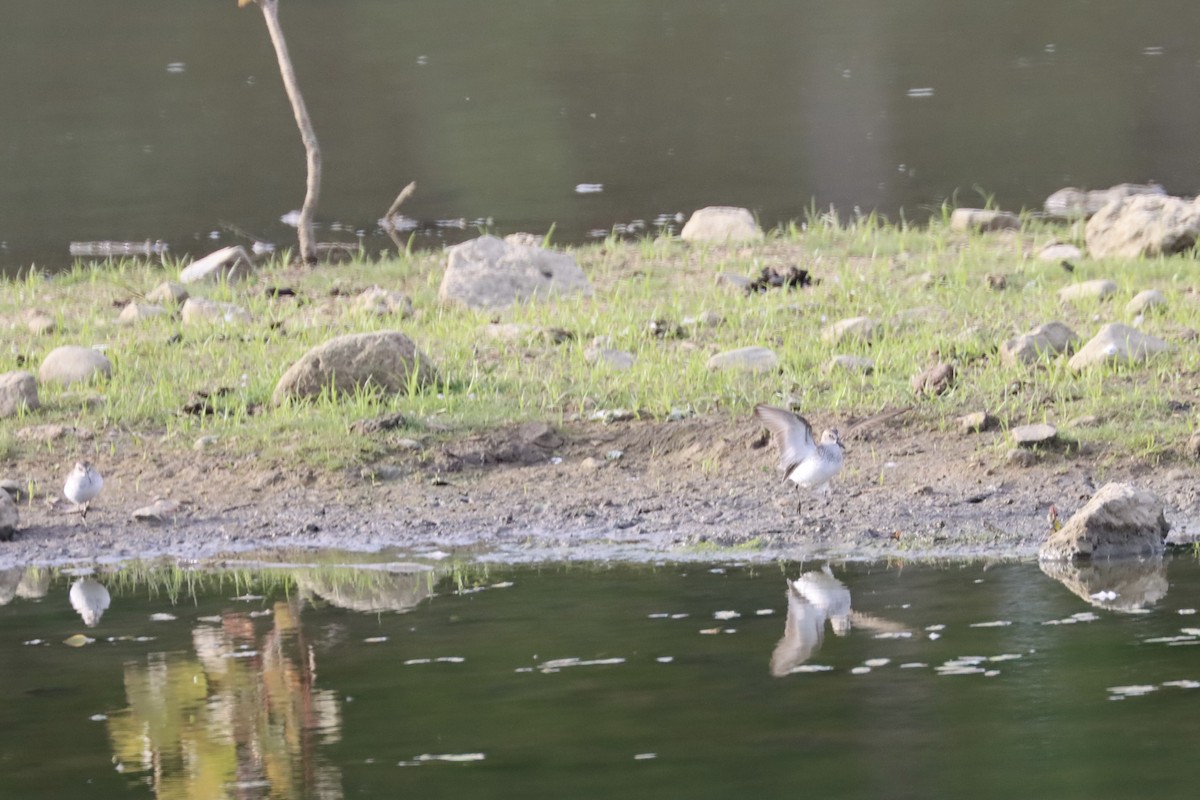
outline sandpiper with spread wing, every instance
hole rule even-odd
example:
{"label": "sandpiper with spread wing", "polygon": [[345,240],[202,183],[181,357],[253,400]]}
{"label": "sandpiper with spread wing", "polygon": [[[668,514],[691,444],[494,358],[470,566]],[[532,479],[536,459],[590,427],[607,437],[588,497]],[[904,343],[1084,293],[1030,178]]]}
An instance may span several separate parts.
{"label": "sandpiper with spread wing", "polygon": [[[814,489],[828,497],[831,481],[842,468],[844,451],[837,429],[824,430],[819,442],[814,439],[811,425],[805,418],[787,410],[759,403],[754,410],[755,417],[766,426],[776,441],[780,454],[779,469],[785,472],[785,478],[802,487]],[[801,508],[798,502],[797,511]]]}
{"label": "sandpiper with spread wing", "polygon": [[[843,438],[837,428],[824,430],[819,441],[814,439],[812,426],[805,418],[788,410],[759,403],[754,410],[754,416],[769,430],[777,444],[780,455],[779,467],[785,474],[785,478],[802,487],[813,489],[824,495],[827,501],[830,494],[830,483],[842,468],[844,460]],[[847,432],[847,438],[865,428],[909,411],[908,407],[880,413],[854,424]],[[798,501],[797,512],[801,512],[801,505]]]}

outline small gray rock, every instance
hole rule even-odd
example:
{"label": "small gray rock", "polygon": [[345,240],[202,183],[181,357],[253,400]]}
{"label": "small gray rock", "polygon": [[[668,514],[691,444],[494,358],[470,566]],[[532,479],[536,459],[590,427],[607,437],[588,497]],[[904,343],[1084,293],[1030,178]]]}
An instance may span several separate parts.
{"label": "small gray rock", "polygon": [[1085,344],[1069,361],[1069,367],[1077,372],[1092,366],[1103,364],[1126,363],[1132,364],[1141,363],[1160,353],[1168,351],[1171,346],[1162,340],[1120,323],[1111,323],[1102,327],[1095,337]]}
{"label": "small gray rock", "polygon": [[518,341],[532,335],[534,329],[532,325],[515,323],[489,323],[483,327],[482,331],[487,338],[508,342]]}
{"label": "small gray rock", "polygon": [[136,521],[152,524],[162,524],[171,520],[178,512],[180,504],[174,500],[158,499],[148,506],[142,507],[133,511],[131,517]]}
{"label": "small gray rock", "polygon": [[998,420],[995,416],[983,411],[969,413],[958,418],[960,430],[964,433],[978,433],[994,429],[998,424]]}
{"label": "small gray rock", "polygon": [[184,304],[181,311],[182,322],[189,325],[206,323],[213,324],[249,323],[253,319],[248,311],[234,304],[214,301],[194,297],[188,299]]}
{"label": "small gray rock", "polygon": [[1006,341],[1001,345],[999,353],[1002,363],[1011,366],[1019,364],[1030,364],[1049,357],[1073,350],[1079,339],[1073,331],[1061,322],[1054,321],[1037,326],[1028,333]]}
{"label": "small gray rock", "polygon": [[223,281],[233,282],[245,279],[253,272],[253,263],[249,254],[241,245],[235,245],[220,249],[193,262],[179,273],[179,283],[188,284],[204,281]]}
{"label": "small gray rock", "polygon": [[175,306],[186,302],[189,297],[188,291],[180,282],[164,281],[147,294],[146,298],[150,303],[163,306],[170,305]]}
{"label": "small gray rock", "polygon": [[927,368],[913,377],[911,383],[914,392],[918,395],[940,395],[950,389],[955,379],[955,371],[952,364],[942,362]]}
{"label": "small gray rock", "polygon": [[11,541],[18,529],[19,521],[18,509],[16,503],[7,491],[0,491],[0,541]]}
{"label": "small gray rock", "polygon": [[1156,289],[1149,289],[1139,293],[1132,298],[1126,306],[1126,310],[1127,314],[1134,316],[1145,313],[1166,305],[1167,301],[1165,295],[1160,291]]}
{"label": "small gray rock", "polygon": [[1033,451],[1021,448],[1014,448],[1006,453],[1006,461],[1007,465],[1017,468],[1028,468],[1034,466],[1037,462],[1037,456]]}
{"label": "small gray rock", "polygon": [[723,272],[715,275],[715,282],[719,285],[738,290],[746,290],[752,285],[753,281],[749,278],[736,274]]}
{"label": "small gray rock", "polygon": [[861,316],[841,320],[826,327],[822,333],[822,339],[827,342],[833,344],[848,340],[858,340],[866,342],[872,341],[875,337],[879,326],[869,317]]}
{"label": "small gray rock", "polygon": [[1087,504],[1072,516],[1060,530],[1052,534],[1038,551],[1041,560],[1070,560],[1082,558],[1149,557],[1162,555],[1169,526],[1165,519],[1163,502],[1153,493],[1122,483],[1109,483],[1099,489]]}
{"label": "small gray rock", "polygon": [[590,421],[597,421],[606,423],[625,422],[636,419],[636,414],[628,409],[620,408],[614,409],[603,409],[593,412],[590,417]]}
{"label": "small gray rock", "polygon": [[724,318],[719,313],[708,310],[705,310],[696,317],[686,317],[681,320],[682,325],[692,327],[718,327],[724,322]]}
{"label": "small gray rock", "polygon": [[1189,458],[1195,461],[1200,461],[1200,432],[1196,432],[1190,436],[1186,444],[1186,452]]}
{"label": "small gray rock", "polygon": [[0,418],[15,416],[23,411],[36,410],[39,406],[39,401],[36,380],[32,374],[24,371],[16,371],[0,374]]}
{"label": "small gray rock", "polygon": [[15,479],[7,478],[5,479],[0,479],[0,492],[7,493],[14,501],[19,502],[30,500],[35,490],[30,482],[23,482]]}
{"label": "small gray rock", "polygon": [[360,294],[355,301],[355,308],[377,316],[395,315],[402,319],[411,318],[414,312],[412,301],[403,293],[386,290],[378,286],[373,286]]}
{"label": "small gray rock", "polygon": [[117,319],[118,325],[132,325],[142,321],[167,314],[165,307],[152,304],[140,304],[132,302],[124,307]]}
{"label": "small gray rock", "polygon": [[585,360],[593,364],[602,364],[617,370],[627,370],[633,367],[636,361],[635,355],[625,351],[607,348],[586,348],[584,354]]}
{"label": "small gray rock", "polygon": [[824,371],[828,373],[840,370],[847,372],[864,375],[869,375],[873,373],[875,368],[875,361],[869,358],[843,354],[833,356],[824,366]]}
{"label": "small gray rock", "polygon": [[763,239],[764,235],[750,211],[744,208],[720,206],[712,206],[695,211],[681,230],[680,237],[683,241],[720,243],[731,242],[758,241]]}
{"label": "small gray rock", "polygon": [[1058,296],[1060,301],[1065,303],[1086,300],[1102,300],[1114,294],[1118,289],[1117,284],[1111,280],[1103,279],[1097,279],[1070,285],[1060,289]]}
{"label": "small gray rock", "polygon": [[22,319],[24,320],[29,331],[35,335],[45,335],[54,332],[57,326],[55,318],[48,313],[39,309],[29,309],[22,313]]}
{"label": "small gray rock", "polygon": [[1037,260],[1046,262],[1059,263],[1063,261],[1074,262],[1084,258],[1084,253],[1080,248],[1072,244],[1059,243],[1055,242],[1044,247],[1034,256]]}
{"label": "small gray rock", "polygon": [[52,350],[44,359],[39,370],[38,378],[41,383],[56,383],[66,386],[92,380],[98,377],[111,378],[112,364],[101,352],[92,348],[72,345],[65,345]]}
{"label": "small gray rock", "polygon": [[1004,230],[1019,230],[1021,226],[1020,218],[1011,212],[983,209],[957,208],[951,213],[950,224],[951,231],[968,232],[972,231],[985,232]]}
{"label": "small gray rock", "polygon": [[750,346],[715,354],[709,359],[707,365],[710,370],[738,370],[748,372],[758,373],[776,371],[779,367],[779,360],[775,353],[768,348],[757,346]]}
{"label": "small gray rock", "polygon": [[1016,446],[1026,448],[1053,442],[1057,437],[1057,431],[1056,427],[1047,423],[1037,423],[1015,427],[1010,430],[1010,437]]}

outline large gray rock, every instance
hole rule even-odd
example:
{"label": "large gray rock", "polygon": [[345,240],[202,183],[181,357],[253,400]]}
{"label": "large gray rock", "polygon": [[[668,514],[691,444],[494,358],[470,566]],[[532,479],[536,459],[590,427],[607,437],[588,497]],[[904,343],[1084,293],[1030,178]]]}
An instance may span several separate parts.
{"label": "large gray rock", "polygon": [[0,375],[0,418],[15,416],[23,409],[32,410],[39,407],[39,403],[36,380],[32,374],[24,371],[8,372]]}
{"label": "large gray rock", "polygon": [[1019,230],[1021,226],[1020,217],[1010,212],[986,209],[964,208],[955,208],[951,215],[950,224],[951,230],[962,232],[989,232],[1003,230]]}
{"label": "large gray rock", "polygon": [[1155,184],[1145,185],[1124,183],[1106,189],[1086,191],[1071,187],[1059,190],[1050,195],[1044,203],[1044,209],[1048,216],[1060,219],[1077,219],[1090,217],[1110,203],[1137,195],[1165,195],[1164,188]]}
{"label": "large gray rock", "polygon": [[1122,483],[1110,483],[1100,488],[1087,504],[1072,516],[1062,528],[1051,535],[1038,551],[1041,560],[1058,561],[1084,558],[1141,557],[1161,555],[1169,528],[1165,519],[1163,502],[1153,493]]}
{"label": "large gray rock", "polygon": [[179,273],[179,281],[184,284],[189,284],[204,281],[217,281],[224,280],[230,282],[242,280],[248,277],[253,271],[253,263],[249,254],[243,247],[236,245],[223,248],[193,262]]}
{"label": "large gray rock", "polygon": [[1007,365],[1027,364],[1073,350],[1079,340],[1078,336],[1064,324],[1056,320],[1036,327],[1027,333],[1004,342],[999,351],[1002,362]]}
{"label": "large gray rock", "polygon": [[483,309],[505,308],[516,303],[559,295],[591,294],[590,283],[572,256],[513,241],[504,241],[492,236],[483,236],[448,248],[448,264],[439,289],[439,298],[446,303],[460,303],[470,308]]}
{"label": "large gray rock", "polygon": [[713,206],[700,209],[693,213],[681,231],[680,238],[685,241],[718,243],[762,240],[765,236],[750,211],[741,207]]}
{"label": "large gray rock", "polygon": [[1138,195],[1105,206],[1088,221],[1085,233],[1088,252],[1093,258],[1135,258],[1174,254],[1188,250],[1195,244],[1200,233],[1200,205],[1181,198],[1158,195]]}
{"label": "large gray rock", "polygon": [[72,345],[65,345],[52,350],[44,359],[40,367],[38,376],[41,383],[58,383],[65,386],[88,381],[100,376],[111,377],[112,363],[100,352],[92,348]]}
{"label": "large gray rock", "polygon": [[1076,372],[1098,364],[1141,363],[1160,353],[1168,351],[1171,347],[1164,341],[1121,323],[1111,323],[1106,325],[1069,360],[1069,367]]}
{"label": "large gray rock", "polygon": [[7,491],[0,491],[0,541],[11,541],[17,529],[19,520],[17,505]]}
{"label": "large gray rock", "polygon": [[406,392],[410,386],[423,389],[439,380],[438,371],[408,337],[398,331],[380,331],[339,336],[311,349],[286,371],[277,384],[271,400],[276,406],[290,398],[303,399],[316,397],[331,387],[337,394],[348,394],[363,389],[376,388],[388,393]]}

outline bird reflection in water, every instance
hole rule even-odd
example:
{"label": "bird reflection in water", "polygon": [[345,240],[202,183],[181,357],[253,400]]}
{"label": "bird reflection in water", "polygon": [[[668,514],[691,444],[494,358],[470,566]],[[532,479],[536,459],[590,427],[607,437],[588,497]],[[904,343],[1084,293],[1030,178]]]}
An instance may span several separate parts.
{"label": "bird reflection in water", "polygon": [[111,600],[110,594],[106,587],[91,577],[83,577],[73,582],[69,591],[69,598],[72,606],[88,627],[96,627],[104,613],[109,607]]}
{"label": "bird reflection in water", "polygon": [[809,660],[821,648],[827,620],[836,636],[845,636],[854,626],[878,633],[901,633],[907,629],[901,624],[852,610],[850,589],[834,576],[828,564],[821,569],[807,572],[794,581],[788,581],[786,593],[788,604],[785,630],[772,655],[770,665],[772,675],[779,677],[789,674]]}

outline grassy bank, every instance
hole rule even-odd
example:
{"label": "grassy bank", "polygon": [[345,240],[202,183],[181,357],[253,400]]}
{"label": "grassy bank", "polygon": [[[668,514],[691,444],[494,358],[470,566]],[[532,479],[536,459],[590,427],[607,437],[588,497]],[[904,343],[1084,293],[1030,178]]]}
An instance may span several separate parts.
{"label": "grassy bank", "polygon": [[[593,298],[557,300],[488,314],[440,306],[436,298],[445,258],[439,253],[416,253],[393,259],[303,270],[267,263],[245,284],[195,287],[196,295],[239,304],[254,316],[250,324],[183,326],[174,314],[123,327],[115,324],[120,308],[178,272],[171,266],[130,262],[82,265],[57,276],[30,275],[0,286],[0,315],[8,344],[0,354],[0,372],[37,369],[46,353],[62,344],[102,345],[114,366],[112,379],[80,390],[40,386],[41,409],[0,421],[0,455],[11,465],[33,449],[72,456],[145,439],[166,450],[189,451],[198,437],[212,435],[215,449],[336,469],[382,458],[397,439],[450,436],[531,418],[556,424],[616,407],[659,421],[673,413],[745,416],[756,402],[792,402],[821,421],[915,403],[914,424],[947,429],[961,413],[987,409],[1007,424],[1097,417],[1085,438],[1117,457],[1181,459],[1200,398],[1200,354],[1189,330],[1200,327],[1192,257],[1142,261],[1079,261],[1073,272],[1031,257],[1046,242],[1070,239],[1070,231],[1030,222],[1021,233],[961,235],[940,222],[918,228],[866,220],[845,226],[824,219],[774,232],[761,245],[699,248],[672,239],[598,243],[571,250],[596,290]],[[438,366],[446,382],[435,391],[386,398],[369,394],[273,408],[269,398],[283,370],[311,347],[339,334],[379,329],[403,330]],[[1123,305],[1147,287],[1164,292],[1167,306],[1144,319],[1141,328],[1172,343],[1175,351],[1143,366],[1072,373],[1061,359],[1030,367],[1004,367],[995,352],[1002,341],[1046,321],[1062,320],[1086,341],[1106,322],[1129,321]],[[717,272],[754,276],[767,266],[806,268],[820,282],[812,287],[749,295],[714,280]],[[705,363],[715,352],[750,345],[770,346],[781,358],[780,374],[710,372]],[[355,310],[354,296],[375,284],[410,295],[417,313],[409,320]],[[829,345],[820,336],[829,322],[864,314],[885,326],[875,342]],[[914,399],[910,378],[939,359],[954,362],[959,375],[953,389],[938,397]],[[1063,306],[1056,292],[1069,283],[1108,277],[1121,287],[1112,299]],[[622,371],[587,362],[584,351],[598,335],[637,357],[632,369]],[[356,434],[351,423],[391,412],[403,413],[411,426],[385,436]],[[93,432],[91,439],[29,440],[20,431],[46,422]],[[869,356],[876,364],[870,376],[821,369],[834,353]],[[35,336],[20,320],[23,309],[44,309],[57,319],[54,332]],[[205,391],[215,413],[198,415],[181,410]],[[519,325],[513,338],[491,336],[487,326],[495,322]],[[722,318],[716,326],[687,323],[707,310]],[[990,288],[988,276],[1003,276],[1005,288]],[[296,296],[274,296],[281,286]]]}

